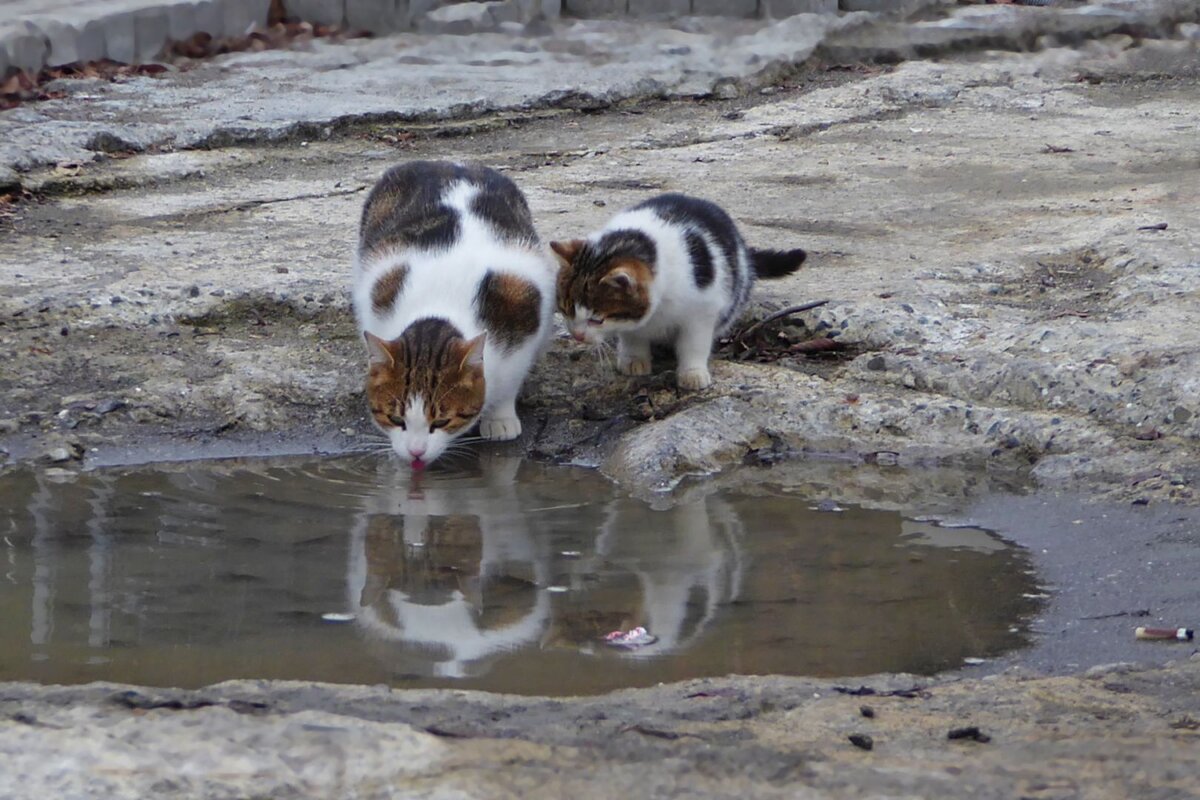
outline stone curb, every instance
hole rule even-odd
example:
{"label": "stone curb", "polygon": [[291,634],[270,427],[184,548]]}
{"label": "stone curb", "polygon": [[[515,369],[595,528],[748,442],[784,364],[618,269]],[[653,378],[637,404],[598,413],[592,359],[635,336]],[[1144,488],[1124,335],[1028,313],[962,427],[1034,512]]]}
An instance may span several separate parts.
{"label": "stone curb", "polygon": [[[201,31],[219,37],[245,34],[253,25],[266,25],[271,0],[76,0],[49,8],[29,0],[0,0],[0,67],[0,79],[17,70],[36,72],[45,67],[105,59],[134,64],[155,58],[169,41],[185,39]],[[783,17],[801,13],[833,13],[861,8],[866,1],[873,10],[903,10],[914,0],[839,0],[807,0],[494,0],[490,2],[447,3],[443,0],[284,0],[288,13],[315,24],[341,25],[377,34],[416,29],[431,32],[460,33],[497,29],[505,23],[527,24],[533,21],[555,19],[564,14],[579,17],[665,17],[691,15],[712,15],[738,17]]]}

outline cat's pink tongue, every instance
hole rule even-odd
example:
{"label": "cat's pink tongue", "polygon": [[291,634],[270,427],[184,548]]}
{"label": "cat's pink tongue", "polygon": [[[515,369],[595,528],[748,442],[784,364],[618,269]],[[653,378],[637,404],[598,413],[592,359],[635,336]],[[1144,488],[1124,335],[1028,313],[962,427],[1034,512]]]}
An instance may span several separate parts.
{"label": "cat's pink tongue", "polygon": [[411,461],[411,466],[414,471],[420,471],[424,470],[427,465],[424,461],[419,458],[414,458],[412,462]]}

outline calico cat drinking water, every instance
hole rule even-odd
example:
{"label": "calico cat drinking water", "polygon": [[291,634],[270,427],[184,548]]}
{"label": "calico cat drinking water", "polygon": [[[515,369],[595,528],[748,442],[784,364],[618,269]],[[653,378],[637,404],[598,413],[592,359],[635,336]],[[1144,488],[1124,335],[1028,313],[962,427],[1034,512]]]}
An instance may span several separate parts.
{"label": "calico cat drinking water", "polygon": [[525,198],[514,183],[494,170],[479,166],[417,160],[388,170],[371,191],[362,213],[352,295],[357,321],[366,341],[368,353],[367,399],[375,422],[389,437],[394,450],[417,470],[432,462],[477,421],[483,439],[513,440],[522,430],[515,409],[515,398],[550,329],[554,309],[555,273],[551,255],[540,245]]}
{"label": "calico cat drinking water", "polygon": [[677,383],[683,389],[703,389],[711,384],[708,362],[714,337],[725,332],[736,320],[747,302],[754,278],[778,278],[796,271],[807,257],[804,250],[775,251],[748,248],[728,214],[712,202],[679,194],[663,194],[619,213],[602,228],[585,239],[550,243],[560,262],[556,300],[573,336],[579,341],[596,342],[615,334],[618,340],[618,369],[628,375],[646,375],[651,371],[651,344],[673,343],[678,361]]}

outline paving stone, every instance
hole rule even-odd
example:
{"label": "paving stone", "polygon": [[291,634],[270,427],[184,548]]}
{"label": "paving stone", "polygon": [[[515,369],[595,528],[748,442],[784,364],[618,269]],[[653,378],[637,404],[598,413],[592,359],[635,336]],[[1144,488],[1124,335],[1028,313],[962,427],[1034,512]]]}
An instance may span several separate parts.
{"label": "paving stone", "polygon": [[838,11],[838,0],[760,0],[760,16],[767,18],[781,18],[803,13],[818,13],[833,14]]}
{"label": "paving stone", "polygon": [[133,63],[136,59],[137,54],[136,31],[134,14],[127,11],[106,16],[98,20],[104,29],[105,43],[105,54],[107,58],[124,63]]}
{"label": "paving stone", "polygon": [[564,0],[563,7],[563,12],[580,17],[589,17],[612,16],[623,14],[627,11],[627,0]]}
{"label": "paving stone", "polygon": [[561,17],[563,3],[562,0],[514,0],[522,13],[522,20],[528,22],[537,19],[551,20]]}
{"label": "paving stone", "polygon": [[194,29],[183,36],[184,31],[173,31],[172,37],[178,39],[185,39],[195,33],[203,32],[218,37],[225,35],[224,18],[223,8],[219,0],[200,0],[193,4]]}
{"label": "paving stone", "polygon": [[403,0],[345,0],[346,25],[353,29],[369,31],[375,33],[383,33],[405,29],[409,26],[408,3]]}
{"label": "paving stone", "polygon": [[338,26],[344,24],[346,13],[346,0],[285,0],[285,6],[289,15],[296,17],[303,21],[315,24]]}
{"label": "paving stone", "polygon": [[100,21],[92,19],[74,23],[47,16],[26,19],[40,30],[49,47],[45,60],[46,66],[59,66],[71,63],[93,61],[104,57],[106,52],[104,28]]}
{"label": "paving stone", "polygon": [[134,61],[139,63],[152,60],[160,54],[169,37],[170,27],[168,14],[166,8],[160,6],[156,8],[148,8],[134,12],[135,48]]}
{"label": "paving stone", "polygon": [[441,4],[438,0],[408,0],[407,4],[405,24],[406,29],[414,27],[417,20],[434,10]]}
{"label": "paving stone", "polygon": [[42,67],[48,50],[47,42],[39,29],[30,23],[23,21],[0,24],[0,75],[12,69],[36,71]]}
{"label": "paving stone", "polygon": [[692,13],[691,0],[628,0],[628,13],[633,16],[640,17],[680,16]]}
{"label": "paving stone", "polygon": [[224,12],[225,26],[224,35],[240,35],[246,33],[255,25],[262,26],[266,25],[270,3],[270,0],[222,0],[222,7]]}
{"label": "paving stone", "polygon": [[751,17],[757,16],[759,0],[693,0],[693,13],[697,15],[716,16]]}
{"label": "paving stone", "polygon": [[0,164],[0,191],[17,188],[21,185],[20,176],[16,171],[7,166]]}
{"label": "paving stone", "polygon": [[865,11],[883,13],[898,13],[907,14],[927,6],[936,5],[951,5],[950,0],[839,0],[839,8],[844,11]]}

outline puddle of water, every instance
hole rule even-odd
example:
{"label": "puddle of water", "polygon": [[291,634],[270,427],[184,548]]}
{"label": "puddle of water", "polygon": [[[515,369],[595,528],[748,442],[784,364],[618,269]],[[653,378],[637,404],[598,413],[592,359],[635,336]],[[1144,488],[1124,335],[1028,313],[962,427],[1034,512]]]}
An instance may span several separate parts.
{"label": "puddle of water", "polygon": [[[193,688],[231,678],[272,678],[563,695],[731,673],[846,676],[888,671],[931,673],[1023,646],[1037,588],[1026,553],[982,530],[942,528],[888,512],[854,509],[821,513],[803,499],[759,485],[750,494],[696,487],[666,511],[623,496],[595,472],[489,457],[457,469],[412,477],[383,458],[201,462],[74,474],[23,471],[0,478],[0,679],[69,684],[100,680]],[[628,651],[603,642],[605,633],[645,626],[653,642]]]}

